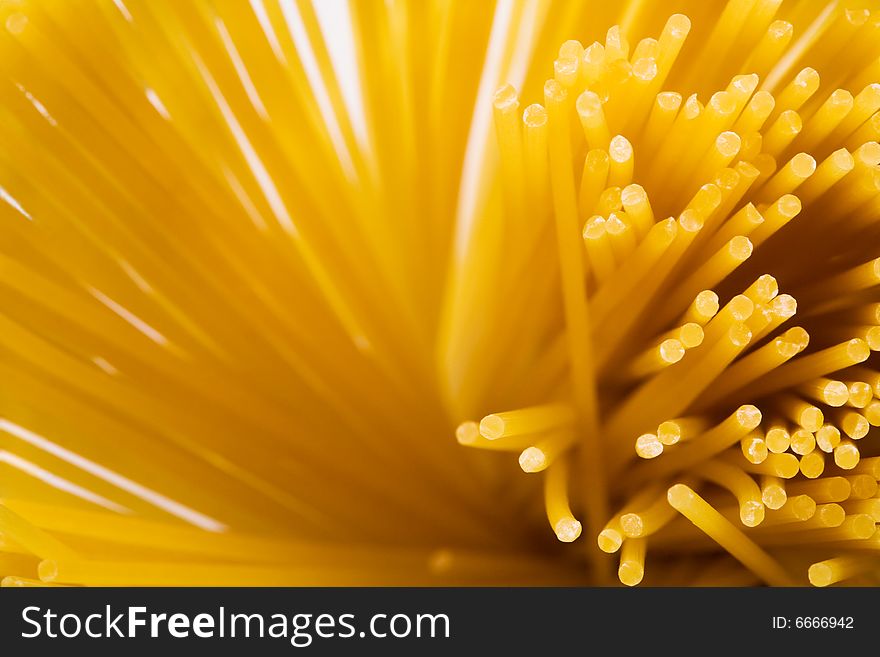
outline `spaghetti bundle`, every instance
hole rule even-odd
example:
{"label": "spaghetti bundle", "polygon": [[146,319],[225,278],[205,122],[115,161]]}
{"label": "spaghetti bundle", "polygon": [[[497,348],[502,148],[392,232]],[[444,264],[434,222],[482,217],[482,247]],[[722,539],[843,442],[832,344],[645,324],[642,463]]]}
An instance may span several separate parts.
{"label": "spaghetti bundle", "polygon": [[[562,321],[528,351],[504,355],[522,359],[522,404],[459,427],[459,443],[517,453],[524,472],[544,472],[546,516],[559,541],[575,542],[586,528],[585,550],[599,579],[609,567],[605,553],[616,553],[620,582],[637,585],[646,573],[646,554],[668,563],[700,555],[714,570],[696,583],[724,582],[781,584],[877,581],[877,446],[873,443],[878,375],[868,359],[880,346],[878,319],[880,150],[876,128],[880,86],[853,52],[877,58],[878,15],[868,9],[798,6],[808,28],[798,40],[791,22],[775,18],[779,2],[732,2],[702,35],[682,13],[671,16],[659,31],[636,42],[638,17],[587,46],[573,40],[563,42],[538,102],[523,109],[513,86],[504,86],[495,94],[494,115],[501,165],[502,213],[509,221],[502,235],[502,260],[514,274],[506,291],[524,302],[502,320],[519,327],[553,287],[561,288]],[[529,280],[540,263],[555,263],[543,280]],[[720,60],[725,63],[708,71],[696,63]],[[656,583],[685,583],[682,572]],[[845,32],[859,45],[842,45]]]}
{"label": "spaghetti bundle", "polygon": [[679,1],[671,17],[650,4],[536,0],[385,2],[102,0],[0,2],[0,502],[0,572],[5,586],[88,585],[653,584],[657,585],[876,584],[880,575],[880,448],[874,430],[880,422],[880,117],[880,7],[868,2],[732,0],[725,4]]}

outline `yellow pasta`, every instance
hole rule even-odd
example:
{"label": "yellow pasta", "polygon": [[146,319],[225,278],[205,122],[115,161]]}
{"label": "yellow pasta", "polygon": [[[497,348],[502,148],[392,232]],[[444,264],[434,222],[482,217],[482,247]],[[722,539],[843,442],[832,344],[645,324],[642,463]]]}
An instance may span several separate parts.
{"label": "yellow pasta", "polygon": [[880,10],[871,3],[730,0],[720,4],[684,0],[669,17],[659,2],[298,1],[19,0],[0,4],[0,507],[1,585],[508,585],[607,584],[612,572],[627,587],[652,581],[652,564],[666,564],[656,581],[680,586],[716,583],[822,586],[880,582],[878,519],[880,387]]}
{"label": "yellow pasta", "polygon": [[678,484],[669,489],[669,503],[697,527],[723,546],[736,558],[770,584],[785,585],[789,579],[782,567],[706,502],[685,485]]}
{"label": "yellow pasta", "polygon": [[862,572],[871,570],[873,563],[870,557],[860,556],[838,557],[819,562],[811,565],[808,572],[810,583],[818,587],[824,587],[852,577]]}
{"label": "yellow pasta", "polygon": [[791,523],[797,523],[809,520],[814,516],[817,508],[817,504],[813,499],[806,495],[798,495],[789,497],[782,507],[777,510],[768,510],[765,516],[765,520],[762,524],[763,529],[777,525],[783,525]]}
{"label": "yellow pasta", "polygon": [[831,453],[839,445],[841,437],[841,432],[837,427],[831,424],[825,424],[816,431],[815,436],[816,443],[820,450],[826,453]]}
{"label": "yellow pasta", "polygon": [[644,564],[646,552],[646,539],[642,538],[630,538],[625,541],[622,548],[618,573],[619,578],[622,583],[628,586],[634,586],[640,583],[644,575],[645,566]]}
{"label": "yellow pasta", "polygon": [[871,475],[863,474],[849,475],[847,479],[851,485],[850,499],[864,499],[873,498],[876,494],[878,490],[878,482]]}
{"label": "yellow pasta", "polygon": [[756,465],[762,463],[769,455],[765,440],[758,434],[753,434],[741,440],[741,447],[744,457],[751,463]]}
{"label": "yellow pasta", "polygon": [[799,463],[800,472],[808,479],[814,479],[820,476],[824,473],[826,461],[824,454],[822,452],[813,450],[801,456]]}
{"label": "yellow pasta", "polygon": [[526,434],[535,434],[572,424],[575,416],[567,405],[557,404],[548,404],[520,410],[488,415],[480,420],[479,429],[481,435],[490,440],[494,440],[505,437]]}
{"label": "yellow pasta", "polygon": [[785,486],[784,480],[772,476],[764,475],[759,479],[762,495],[762,500],[767,509],[774,510],[779,510],[785,505],[788,499],[788,492]]}
{"label": "yellow pasta", "polygon": [[551,525],[559,540],[563,542],[571,542],[577,539],[581,532],[581,524],[573,516],[569,505],[567,489],[568,483],[568,463],[563,459],[551,467],[545,479],[545,490],[546,512]]}

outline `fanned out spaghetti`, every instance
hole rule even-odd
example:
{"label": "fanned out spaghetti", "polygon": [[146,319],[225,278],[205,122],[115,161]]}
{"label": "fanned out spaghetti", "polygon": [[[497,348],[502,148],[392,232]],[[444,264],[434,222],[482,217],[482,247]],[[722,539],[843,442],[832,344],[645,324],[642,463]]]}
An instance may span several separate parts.
{"label": "fanned out spaghetti", "polygon": [[[877,350],[880,218],[876,118],[880,103],[880,87],[852,52],[878,57],[879,15],[868,8],[796,5],[806,31],[799,39],[794,22],[773,19],[779,2],[730,2],[718,20],[701,31],[679,13],[648,37],[616,25],[592,45],[567,40],[561,47],[539,105],[528,106],[520,135],[506,125],[520,112],[510,85],[496,93],[495,122],[502,162],[503,213],[513,216],[528,207],[531,222],[547,216],[547,232],[557,231],[557,245],[500,234],[506,259],[560,263],[563,317],[559,341],[552,335],[530,355],[538,371],[557,349],[568,350],[545,394],[532,388],[535,401],[568,404],[580,440],[555,455],[552,468],[569,468],[570,522],[585,521],[585,547],[600,582],[608,566],[595,549],[619,554],[619,580],[630,586],[643,581],[646,552],[660,564],[724,551],[759,582],[778,584],[877,581],[875,506],[874,454],[880,453],[870,434],[877,415],[864,412],[877,399],[871,352]],[[546,109],[546,149],[537,154],[521,147],[536,129],[528,120]],[[543,181],[521,180],[524,171],[541,171],[534,158],[549,162]],[[526,406],[502,415],[525,419],[544,407]],[[825,556],[807,569],[789,554]],[[688,325],[701,330],[688,349],[681,338]],[[568,254],[582,224],[584,247],[579,254]],[[724,65],[705,71],[699,61],[723,56]],[[850,31],[855,48],[828,36]],[[660,574],[656,583],[686,583]],[[520,452],[523,435],[507,449]],[[558,513],[549,524],[559,533]]]}
{"label": "fanned out spaghetti", "polygon": [[880,248],[880,7],[873,2],[683,1],[668,9],[642,2],[341,0],[342,17],[329,26],[324,4],[301,0],[69,0],[0,0],[0,575],[4,586],[113,585],[445,585],[452,584],[843,585],[880,582],[880,442]]}

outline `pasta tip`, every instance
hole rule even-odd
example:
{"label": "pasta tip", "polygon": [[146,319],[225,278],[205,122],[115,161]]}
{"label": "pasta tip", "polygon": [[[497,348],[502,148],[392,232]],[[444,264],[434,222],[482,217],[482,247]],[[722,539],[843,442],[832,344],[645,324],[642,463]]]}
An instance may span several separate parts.
{"label": "pasta tip", "polygon": [[581,523],[573,518],[563,518],[556,523],[554,530],[559,541],[567,543],[573,542],[580,536],[582,529]]}
{"label": "pasta tip", "polygon": [[[4,414],[0,421],[0,561],[10,572],[3,586],[220,584],[360,585],[598,583],[612,562],[621,584],[850,584],[879,582],[877,545],[880,402],[880,56],[877,10],[860,4],[732,0],[717,6],[685,0],[696,21],[649,3],[512,3],[514,11],[464,0],[339,4],[345,15],[328,22],[323,2],[125,2],[14,4],[3,11],[0,143],[0,390]],[[568,548],[584,531],[597,541]]]}

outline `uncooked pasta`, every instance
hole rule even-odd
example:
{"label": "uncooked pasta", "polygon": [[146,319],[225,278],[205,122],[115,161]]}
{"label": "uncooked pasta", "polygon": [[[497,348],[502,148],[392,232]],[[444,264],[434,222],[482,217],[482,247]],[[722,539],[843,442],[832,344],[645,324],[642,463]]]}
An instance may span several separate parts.
{"label": "uncooked pasta", "polygon": [[880,441],[880,15],[876,1],[740,0],[672,3],[491,0],[239,0],[4,0],[0,5],[0,570],[3,586],[132,585],[880,585]]}

